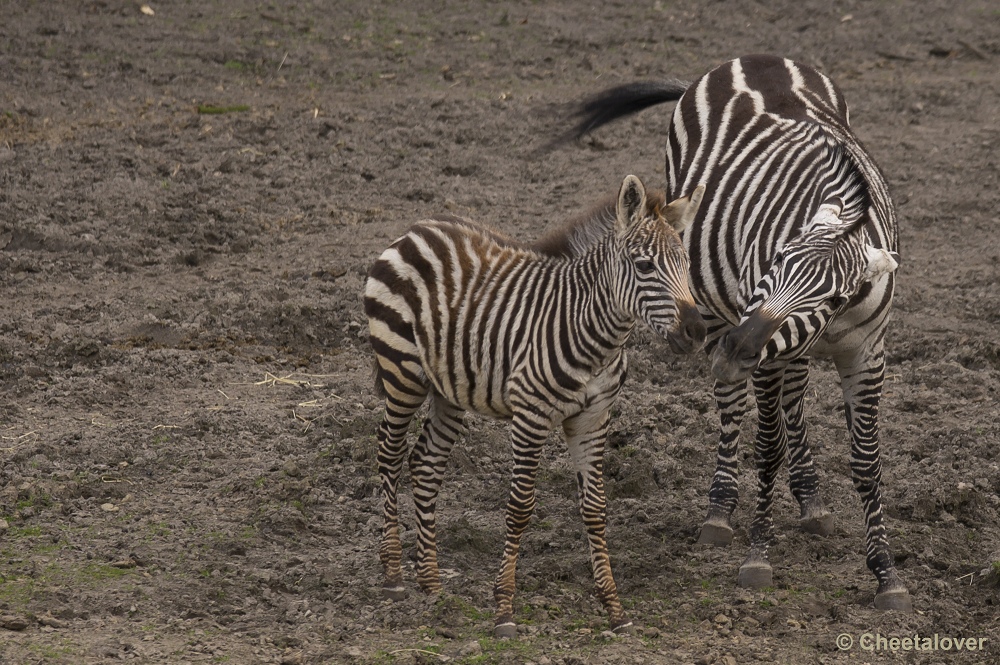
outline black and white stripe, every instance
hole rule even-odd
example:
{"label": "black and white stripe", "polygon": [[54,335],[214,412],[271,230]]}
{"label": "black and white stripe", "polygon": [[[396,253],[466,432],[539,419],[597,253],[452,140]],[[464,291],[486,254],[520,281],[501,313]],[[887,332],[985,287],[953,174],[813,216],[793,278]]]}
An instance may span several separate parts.
{"label": "black and white stripe", "polygon": [[581,514],[587,529],[597,591],[616,630],[629,626],[617,595],[605,540],[605,503],[602,462],[611,409],[626,375],[624,345],[639,318],[682,353],[700,349],[706,332],[688,285],[689,264],[677,232],[692,220],[702,198],[702,188],[664,208],[650,205],[641,181],[629,175],[619,191],[613,225],[595,234],[603,222],[578,221],[533,248],[459,219],[426,220],[415,225],[383,253],[370,269],[363,298],[376,360],[376,387],[386,395],[385,415],[377,434],[385,523],[380,552],[388,598],[403,594],[397,508],[397,484],[407,450],[406,431],[418,407],[430,396],[429,416],[409,457],[417,519],[417,580],[426,592],[440,591],[435,539],[435,503],[452,446],[464,431],[465,410],[512,420],[513,471],[507,508],[505,548],[494,591],[498,606],[496,633],[513,637],[514,575],[520,540],[534,507],[534,484],[542,447],[552,429],[562,424],[577,473]]}
{"label": "black and white stripe", "polygon": [[732,540],[731,515],[737,502],[737,443],[747,400],[747,378],[751,377],[757,400],[759,424],[757,440],[758,502],[751,528],[751,554],[741,568],[740,583],[750,586],[769,585],[772,577],[766,553],[772,530],[771,509],[776,472],[788,454],[792,491],[800,504],[803,527],[816,533],[829,533],[833,522],[820,497],[802,413],[810,356],[831,356],[840,375],[850,435],[852,475],[865,509],[868,566],[879,581],[875,607],[909,610],[910,597],[894,568],[888,548],[881,499],[878,412],[884,373],[883,338],[892,300],[898,255],[895,211],[882,173],[851,131],[846,100],[828,77],[806,66],[773,56],[750,56],[727,62],[686,87],[676,83],[623,85],[590,99],[581,109],[578,134],[661,102],[677,101],[668,130],[666,145],[667,196],[676,197],[700,185],[710,193],[683,238],[692,264],[691,288],[706,320],[721,426],[717,468],[711,487],[709,512],[700,541],[726,545]]}

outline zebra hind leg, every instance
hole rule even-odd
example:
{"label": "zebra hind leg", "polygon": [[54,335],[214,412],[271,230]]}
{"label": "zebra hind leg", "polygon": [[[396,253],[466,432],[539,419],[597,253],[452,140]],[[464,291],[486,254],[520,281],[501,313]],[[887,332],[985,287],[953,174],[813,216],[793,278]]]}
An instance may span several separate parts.
{"label": "zebra hind leg", "polygon": [[384,572],[383,596],[391,600],[401,600],[407,596],[402,582],[401,561],[402,556],[398,520],[398,482],[407,448],[406,441],[407,430],[415,412],[425,399],[426,394],[411,394],[394,391],[385,399],[385,414],[377,432],[378,451],[377,460],[380,478],[384,520],[383,535],[379,549],[379,555]]}
{"label": "zebra hind leg", "polygon": [[804,357],[790,362],[785,371],[782,392],[782,407],[788,435],[788,455],[790,490],[800,506],[800,524],[805,532],[826,536],[833,534],[834,520],[819,493],[819,481],[807,440],[807,432],[804,417],[804,398],[808,385],[808,358]]}
{"label": "zebra hind leg", "polygon": [[850,462],[853,483],[862,500],[866,525],[866,563],[879,582],[873,603],[877,609],[911,612],[913,608],[908,590],[896,571],[890,553],[881,495],[881,471],[878,415],[885,370],[883,351],[880,347],[868,362],[851,362],[838,359],[837,368],[840,375],[845,400],[847,421],[852,441]]}
{"label": "zebra hind leg", "polygon": [[738,501],[738,443],[743,419],[746,411],[747,395],[746,381],[736,385],[716,382],[715,394],[720,420],[720,438],[717,455],[717,465],[709,493],[709,509],[699,535],[698,543],[726,547],[732,542],[733,536],[731,517]]}
{"label": "zebra hind leg", "polygon": [[466,431],[464,424],[464,411],[437,394],[433,394],[429,413],[421,434],[410,455],[409,463],[417,522],[417,558],[416,571],[418,584],[425,593],[432,594],[441,592],[441,588],[436,545],[436,502],[453,445]]}

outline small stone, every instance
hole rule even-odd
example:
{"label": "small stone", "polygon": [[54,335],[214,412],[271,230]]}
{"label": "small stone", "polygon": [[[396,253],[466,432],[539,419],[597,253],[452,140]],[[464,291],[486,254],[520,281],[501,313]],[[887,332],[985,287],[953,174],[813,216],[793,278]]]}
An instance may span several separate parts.
{"label": "small stone", "polygon": [[115,512],[120,509],[112,503],[105,503],[100,506],[102,511],[109,512]]}
{"label": "small stone", "polygon": [[9,529],[9,525],[7,521],[5,519],[1,518],[0,519],[0,533],[2,533],[8,529]]}
{"label": "small stone", "polygon": [[727,624],[732,621],[726,615],[719,613],[721,614],[716,615],[714,619],[714,623],[719,624]]}
{"label": "small stone", "polygon": [[27,620],[21,617],[9,615],[0,616],[0,628],[2,628],[13,631],[20,631],[25,630],[28,626]]}
{"label": "small stone", "polygon": [[65,621],[54,617],[50,615],[45,615],[38,617],[38,621],[41,625],[53,628],[63,628],[67,625]]}
{"label": "small stone", "polygon": [[345,648],[345,654],[350,657],[355,658],[361,658],[363,655],[362,651],[359,647],[355,646],[350,646]]}
{"label": "small stone", "polygon": [[472,640],[462,645],[459,650],[459,656],[464,657],[476,657],[482,655],[483,652],[480,643],[476,640]]}

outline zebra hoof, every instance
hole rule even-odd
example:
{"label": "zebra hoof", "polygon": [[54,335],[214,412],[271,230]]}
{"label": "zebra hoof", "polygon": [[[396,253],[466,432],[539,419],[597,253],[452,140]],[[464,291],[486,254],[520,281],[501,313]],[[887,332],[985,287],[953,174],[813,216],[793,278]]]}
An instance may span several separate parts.
{"label": "zebra hoof", "polygon": [[618,635],[629,635],[635,632],[633,624],[630,620],[626,622],[612,628],[613,632]]}
{"label": "zebra hoof", "polygon": [[733,530],[729,525],[720,519],[708,519],[703,524],[697,543],[711,545],[718,547],[727,547],[732,543],[733,537]]}
{"label": "zebra hoof", "polygon": [[805,532],[822,536],[827,537],[833,534],[834,526],[834,519],[831,513],[827,512],[822,514],[801,518],[801,527]]}
{"label": "zebra hoof", "polygon": [[408,594],[404,587],[400,586],[387,586],[382,589],[383,598],[389,600],[396,602],[404,600]]}
{"label": "zebra hoof", "polygon": [[877,610],[895,611],[905,613],[912,613],[913,609],[912,602],[908,591],[904,588],[896,588],[877,593],[874,600],[874,604]]}
{"label": "zebra hoof", "polygon": [[517,635],[517,627],[515,623],[510,622],[496,624],[494,631],[494,637],[497,639],[514,639]]}
{"label": "zebra hoof", "polygon": [[757,560],[745,562],[740,568],[738,575],[738,583],[741,588],[758,589],[773,586],[773,573],[771,565],[765,561]]}

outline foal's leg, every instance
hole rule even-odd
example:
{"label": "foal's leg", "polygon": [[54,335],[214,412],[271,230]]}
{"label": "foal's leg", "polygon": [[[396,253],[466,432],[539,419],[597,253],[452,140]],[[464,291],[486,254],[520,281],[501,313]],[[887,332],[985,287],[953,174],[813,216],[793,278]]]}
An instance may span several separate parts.
{"label": "foal's leg", "polygon": [[587,411],[563,422],[568,448],[576,470],[578,489],[579,508],[587,531],[596,592],[608,615],[611,628],[616,632],[628,632],[633,624],[626,616],[620,602],[611,568],[605,533],[606,529],[606,503],[603,473],[603,459],[610,416],[610,405],[591,411]]}
{"label": "foal's leg", "polygon": [[437,593],[441,591],[436,546],[436,502],[453,444],[467,432],[463,422],[465,412],[436,393],[432,395],[428,417],[421,434],[411,453],[409,462],[417,522],[417,559],[416,572],[419,585],[427,593]]}
{"label": "foal's leg", "polygon": [[890,553],[881,500],[881,467],[878,417],[885,370],[883,350],[880,343],[869,358],[845,357],[834,358],[840,376],[846,409],[846,418],[852,441],[851,450],[851,466],[853,483],[861,498],[865,515],[867,564],[879,582],[874,601],[876,609],[912,612],[912,603],[905,585],[898,576]]}
{"label": "foal's leg", "polygon": [[414,392],[408,392],[392,389],[385,401],[385,414],[377,432],[378,451],[377,458],[383,502],[384,526],[379,552],[384,574],[383,593],[386,598],[399,601],[406,595],[402,584],[401,561],[401,548],[398,525],[398,481],[407,450],[406,433],[414,414],[426,397],[426,390],[412,383],[408,388]]}
{"label": "foal's leg", "polygon": [[515,590],[515,573],[521,537],[530,519],[535,503],[535,483],[539,461],[544,444],[552,428],[552,420],[526,408],[517,408],[514,414],[511,425],[511,434],[513,454],[513,468],[505,521],[506,529],[505,543],[501,564],[495,581],[494,594],[498,608],[496,617],[495,636],[499,638],[511,638],[516,636],[516,627],[513,615],[513,598]]}
{"label": "foal's leg", "polygon": [[782,393],[782,404],[788,436],[788,456],[790,489],[800,506],[800,524],[806,532],[827,536],[833,532],[833,516],[826,508],[819,492],[819,481],[807,440],[806,426],[804,418],[804,396],[808,387],[809,371],[808,358],[804,357],[790,362],[785,371]]}

